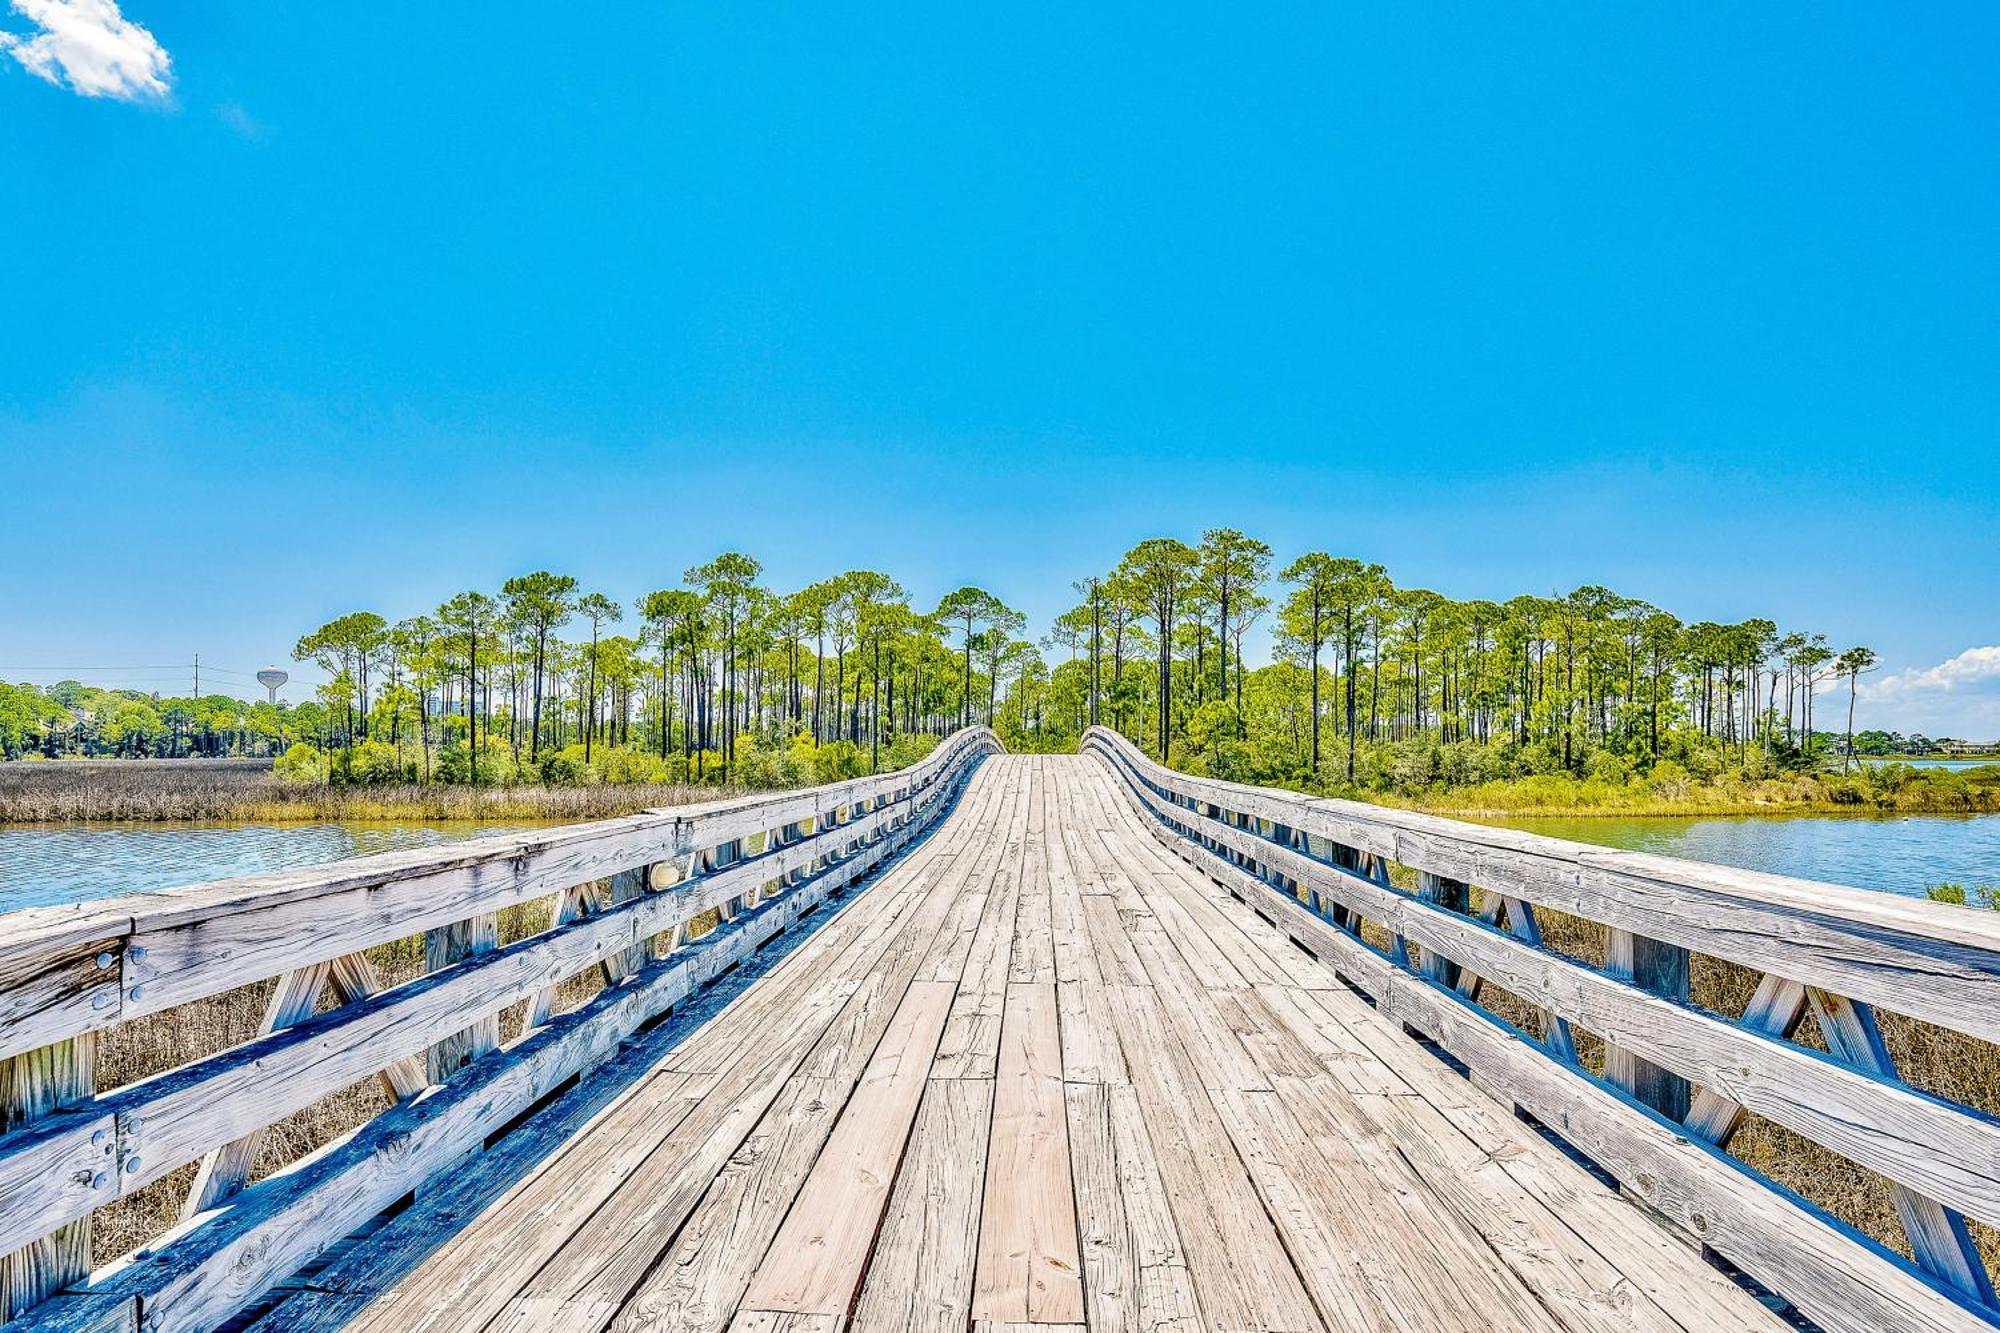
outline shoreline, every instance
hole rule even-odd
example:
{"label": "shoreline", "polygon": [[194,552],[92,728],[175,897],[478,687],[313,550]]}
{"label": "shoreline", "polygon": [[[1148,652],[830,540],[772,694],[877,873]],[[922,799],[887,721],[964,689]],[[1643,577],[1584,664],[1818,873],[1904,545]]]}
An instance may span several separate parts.
{"label": "shoreline", "polygon": [[1826,801],[1794,802],[1720,802],[1712,805],[1681,802],[1640,803],[1628,806],[1594,805],[1501,806],[1460,804],[1447,801],[1433,803],[1399,798],[1368,802],[1386,807],[1474,822],[1500,823],[1517,820],[1670,819],[1695,820],[1705,818],[1834,818],[1864,820],[1919,817],[1973,818],[2000,813],[2000,805],[1976,807],[1887,806]]}

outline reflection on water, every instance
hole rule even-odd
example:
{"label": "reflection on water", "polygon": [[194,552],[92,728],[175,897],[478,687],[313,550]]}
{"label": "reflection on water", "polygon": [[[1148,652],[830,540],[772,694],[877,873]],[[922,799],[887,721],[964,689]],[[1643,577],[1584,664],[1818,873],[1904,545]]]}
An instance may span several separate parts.
{"label": "reflection on water", "polygon": [[0,911],[148,891],[212,879],[264,872],[406,848],[432,846],[518,830],[508,827],[467,823],[446,824],[324,823],[277,825],[119,824],[0,828]]}
{"label": "reflection on water", "polygon": [[1615,817],[1579,818],[1515,818],[1485,822],[1605,846],[1656,853],[1905,894],[1921,895],[1929,884],[1949,881],[1965,884],[2000,884],[2000,815],[1945,816],[1756,816],[1701,818]]}

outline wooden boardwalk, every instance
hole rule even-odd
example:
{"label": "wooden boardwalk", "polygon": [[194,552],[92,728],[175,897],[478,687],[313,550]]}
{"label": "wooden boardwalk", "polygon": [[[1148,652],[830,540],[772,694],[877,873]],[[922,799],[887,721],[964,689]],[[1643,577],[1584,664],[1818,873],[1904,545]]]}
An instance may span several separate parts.
{"label": "wooden boardwalk", "polygon": [[1257,912],[1163,847],[1112,770],[1092,756],[988,758],[942,826],[609,1098],[545,1108],[547,1152],[489,1152],[419,1192],[413,1205],[302,1281],[254,1325],[260,1332],[344,1326],[362,1330],[1080,1330],[1738,1330],[1783,1326],[1761,1303],[1391,1022]]}

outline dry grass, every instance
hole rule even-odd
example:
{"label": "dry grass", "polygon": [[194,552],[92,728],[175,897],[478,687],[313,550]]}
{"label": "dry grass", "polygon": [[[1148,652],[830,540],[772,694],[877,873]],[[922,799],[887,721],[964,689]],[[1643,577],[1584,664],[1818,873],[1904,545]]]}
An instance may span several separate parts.
{"label": "dry grass", "polygon": [[737,788],[690,784],[559,787],[527,786],[474,788],[437,785],[353,786],[303,785],[278,782],[266,761],[209,760],[0,762],[0,823],[133,822],[238,820],[274,823],[338,820],[373,821],[573,822],[614,817],[648,808],[727,798],[742,792]]}

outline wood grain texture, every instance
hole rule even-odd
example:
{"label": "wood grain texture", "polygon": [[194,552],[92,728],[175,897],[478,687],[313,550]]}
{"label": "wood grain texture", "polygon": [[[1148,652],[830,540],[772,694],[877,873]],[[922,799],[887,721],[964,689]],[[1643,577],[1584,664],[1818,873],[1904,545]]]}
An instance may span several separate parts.
{"label": "wood grain texture", "polygon": [[[1009,985],[1003,1021],[972,1309],[974,1319],[1074,1323],[1083,1319],[1080,1252],[1075,1223],[1055,990],[1052,980]],[[1039,949],[1030,970],[1039,970]]]}
{"label": "wood grain texture", "polygon": [[2000,922],[1920,900],[1661,856],[1622,851],[1403,811],[1197,778],[1163,769],[1114,733],[1096,727],[1084,744],[1143,781],[1167,782],[1186,797],[1231,806],[1365,853],[1782,976],[1994,1041],[2000,1034]]}
{"label": "wood grain texture", "polygon": [[[1793,1204],[1672,1123],[1473,1007],[1483,984],[1616,1038],[1661,1068],[1700,1067],[1736,1105],[1804,1114],[1804,1089],[1826,1100],[1820,1131],[1923,1181],[1922,1197],[1981,1202],[1980,1167],[1932,1168],[1917,1125],[1977,1146],[1929,1103],[1899,1102],[1895,1133],[1861,1111],[1908,1092],[1847,1047],[1771,1058],[1789,999],[1778,983],[1736,1023],[1539,950],[1530,896],[1497,895],[1461,865],[1427,872],[1482,891],[1479,913],[1442,882],[1429,902],[1391,887],[1375,851],[1338,866],[1312,812],[1271,806],[1219,820],[1143,786],[1116,756],[1000,758],[984,764],[934,830],[851,785],[832,806],[776,797],[710,824],[742,838],[744,858],[660,890],[653,883],[551,932],[546,973],[522,967],[505,991],[525,1001],[562,969],[624,963],[668,912],[715,893],[744,899],[734,919],[389,1112],[322,1157],[251,1187],[172,1244],[62,1301],[65,1316],[115,1320],[139,1305],[164,1333],[206,1328],[265,1293],[282,1296],[255,1333],[561,1330],[897,1329],[1655,1333],[1779,1329],[1771,1312],[1657,1223],[1655,1211],[1790,1296],[1833,1333],[1991,1328],[1973,1304]],[[1372,950],[1330,916],[1400,912],[1411,966]],[[1643,1207],[1610,1188],[1513,1113],[1516,1102],[1620,1177]],[[517,944],[450,964],[411,995],[515,964]],[[439,1005],[434,1029],[404,1026],[424,1044],[465,1026],[465,1011]],[[906,845],[832,914],[816,910]],[[1735,1113],[1697,1101],[1689,1115],[1722,1124]],[[1228,789],[1210,783],[1193,804],[1222,808]],[[371,1219],[419,1185],[415,1200],[382,1224]],[[386,991],[356,1009],[409,1003]]]}
{"label": "wood grain texture", "polygon": [[[1732,1024],[1626,979],[1537,947],[1532,940],[1459,915],[1438,911],[1415,898],[1275,846],[1258,851],[1326,896],[1426,948],[1452,958],[1566,1022],[1576,1022],[1667,1078],[1699,1084],[1898,1182],[1985,1221],[2000,1219],[2000,1123],[1908,1088],[1870,1068],[1826,1060],[1755,1024]],[[1679,950],[1664,946],[1652,952],[1662,965],[1648,976],[1661,990],[1685,990],[1686,960]],[[1174,811],[1156,792],[1131,787],[1129,798],[1159,817]],[[1294,902],[1272,895],[1320,935],[1329,924]],[[1663,1093],[1661,1110],[1675,1119],[1687,1114],[1686,1103]],[[1224,844],[1254,836],[1210,826],[1210,837]],[[1615,1085],[1629,1078],[1628,1066],[1614,1057],[1607,1072]],[[1366,951],[1347,955],[1358,966]],[[1705,1117],[1720,1113],[1704,1103]]]}
{"label": "wood grain texture", "polygon": [[[1302,905],[1268,895],[1263,900],[1305,942],[1374,999],[1381,1012],[1415,1028],[1626,1182],[1646,1203],[1740,1265],[1831,1330],[1988,1328],[1995,1315],[1978,1311],[1848,1230],[1796,1205],[1727,1159],[1700,1147],[1563,1063],[1547,1057],[1471,1009],[1461,996],[1393,964]],[[1150,830],[1212,875],[1262,895],[1268,886],[1156,821]],[[1127,785],[1135,809],[1148,809],[1140,791]],[[1129,772],[1121,757],[1110,756],[1117,770]]]}

